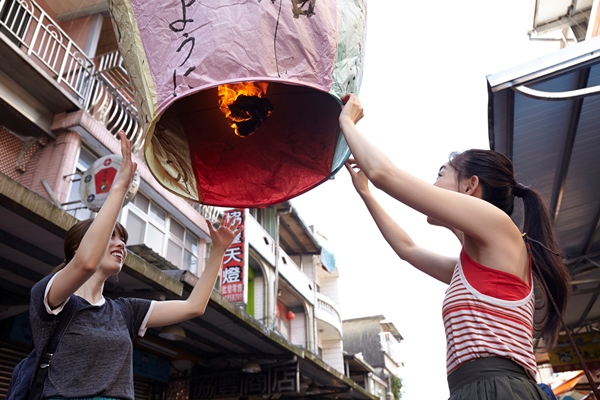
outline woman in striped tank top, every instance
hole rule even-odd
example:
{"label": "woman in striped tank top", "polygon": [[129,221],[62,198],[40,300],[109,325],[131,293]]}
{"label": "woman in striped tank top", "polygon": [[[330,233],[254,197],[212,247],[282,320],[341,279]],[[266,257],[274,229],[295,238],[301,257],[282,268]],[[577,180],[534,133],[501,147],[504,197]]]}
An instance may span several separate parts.
{"label": "woman in striped tank top", "polygon": [[[352,94],[344,98],[344,106],[339,118],[340,126],[354,157],[346,163],[354,185],[384,237],[399,257],[430,276],[448,285],[442,311],[447,341],[447,369],[451,400],[472,399],[548,399],[535,382],[536,366],[533,348],[535,300],[544,301],[551,294],[562,314],[566,305],[570,278],[562,260],[546,203],[538,192],[516,182],[511,160],[499,153],[491,150],[469,150],[452,156],[439,170],[437,180],[431,185],[399,169],[357,130],[356,123],[363,117],[363,109],[357,97]],[[463,245],[458,259],[433,253],[416,245],[403,229],[396,224],[376,201],[368,189],[369,180],[378,188],[410,207],[426,215],[429,223],[449,228]],[[544,304],[541,322],[535,326],[536,333],[542,337],[547,348],[554,347],[560,328],[560,316],[550,304]],[[510,217],[513,211],[515,197],[522,198],[524,206],[523,234]],[[551,293],[545,293],[541,280],[545,281]],[[538,298],[534,298],[534,283]]]}

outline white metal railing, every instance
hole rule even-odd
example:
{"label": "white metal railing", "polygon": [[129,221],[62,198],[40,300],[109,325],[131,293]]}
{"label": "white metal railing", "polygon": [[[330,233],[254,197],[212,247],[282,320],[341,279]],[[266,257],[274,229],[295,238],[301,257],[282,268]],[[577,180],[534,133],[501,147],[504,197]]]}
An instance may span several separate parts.
{"label": "white metal railing", "polygon": [[13,42],[21,47],[30,58],[37,60],[42,68],[55,79],[58,84],[65,88],[83,104],[88,94],[92,77],[94,73],[94,64],[60,27],[54,22],[38,4],[31,0],[0,0],[0,26],[2,30]]}
{"label": "white metal railing", "polygon": [[143,131],[138,119],[137,109],[135,105],[132,86],[129,81],[126,70],[122,66],[121,54],[117,51],[96,58],[98,68],[93,78],[91,88],[85,104],[86,110],[96,119],[105,125],[106,129],[116,135],[119,130],[124,130],[132,144],[134,152],[142,147],[144,138]]}
{"label": "white metal railing", "polygon": [[137,119],[137,111],[134,105],[125,100],[121,94],[116,90],[112,86],[102,75],[95,75],[92,80],[90,94],[85,105],[86,109],[94,118],[100,122],[115,136],[121,130],[125,131],[132,144],[134,152],[141,148],[143,144],[143,131]]}
{"label": "white metal railing", "polygon": [[218,223],[221,219],[223,214],[222,208],[200,204],[201,203],[190,202],[190,204],[201,216],[209,221],[214,224]]}
{"label": "white metal railing", "polygon": [[115,90],[116,90],[130,103],[135,103],[134,91],[130,81],[129,76],[125,67],[123,58],[119,51],[118,50],[96,57],[96,63],[97,73],[107,77],[113,84]]}
{"label": "white metal railing", "polygon": [[73,96],[91,115],[115,135],[120,129],[124,130],[131,141],[135,152],[143,146],[144,135],[138,120],[133,91],[120,53],[116,51],[96,58],[97,70],[95,64],[47,14],[34,0],[0,0],[0,32],[17,45],[65,90]]}
{"label": "white metal railing", "polygon": [[341,325],[341,317],[339,312],[336,307],[332,304],[330,299],[320,293],[317,293],[317,309],[331,316],[337,323]]}

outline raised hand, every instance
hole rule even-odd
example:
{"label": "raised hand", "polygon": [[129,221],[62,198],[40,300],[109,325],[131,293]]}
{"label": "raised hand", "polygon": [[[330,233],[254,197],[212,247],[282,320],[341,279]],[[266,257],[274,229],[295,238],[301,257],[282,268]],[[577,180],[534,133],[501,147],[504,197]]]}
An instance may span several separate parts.
{"label": "raised hand", "polygon": [[355,94],[351,93],[343,96],[342,101],[344,105],[342,109],[341,113],[339,117],[340,122],[345,119],[349,120],[355,124],[363,118],[364,114],[364,110],[358,98]]}
{"label": "raised hand", "polygon": [[121,142],[121,150],[122,160],[119,175],[117,179],[117,184],[123,185],[124,187],[128,188],[132,181],[137,167],[136,163],[132,161],[131,150],[131,144],[124,131],[122,130],[117,133]]}
{"label": "raised hand", "polygon": [[353,158],[349,158],[344,165],[350,174],[353,184],[358,193],[369,193],[368,182],[368,178],[360,168],[358,164]]}
{"label": "raised hand", "polygon": [[217,248],[225,250],[230,246],[232,242],[235,238],[240,232],[242,228],[241,220],[234,218],[223,218],[223,219],[219,228],[215,229],[210,221],[206,220],[209,230],[210,235],[212,240],[213,248]]}

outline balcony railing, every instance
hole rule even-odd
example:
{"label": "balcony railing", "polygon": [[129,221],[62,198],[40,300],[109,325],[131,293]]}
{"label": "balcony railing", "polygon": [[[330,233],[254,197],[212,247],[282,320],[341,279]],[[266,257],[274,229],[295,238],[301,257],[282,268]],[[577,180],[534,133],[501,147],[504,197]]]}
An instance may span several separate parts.
{"label": "balcony railing", "polygon": [[319,333],[319,338],[323,340],[342,340],[342,320],[336,305],[326,296],[320,293],[316,293],[315,313],[315,317],[317,321],[317,326]]}
{"label": "balcony railing", "polygon": [[0,33],[6,36],[26,54],[66,92],[72,96],[97,120],[115,135],[121,129],[125,131],[135,150],[142,148],[144,135],[138,120],[132,88],[120,54],[116,51],[96,58],[94,63],[46,13],[34,0],[0,0]]}
{"label": "balcony railing", "polygon": [[88,95],[94,70],[94,64],[60,27],[51,19],[41,7],[31,0],[0,0],[0,29],[6,35],[31,58],[37,60],[42,68],[61,86],[69,92],[83,104]]}
{"label": "balcony railing", "polygon": [[337,326],[341,325],[342,319],[336,307],[332,304],[330,299],[326,296],[322,295],[321,293],[317,293],[317,311],[321,311],[329,316],[328,320],[335,322],[336,327]]}
{"label": "balcony railing", "polygon": [[123,60],[119,52],[115,51],[96,58],[98,68],[95,74],[89,96],[86,100],[85,109],[96,119],[105,125],[106,129],[110,131],[115,135],[121,129],[125,131],[135,151],[143,145],[143,132],[137,117],[137,109],[135,105],[133,89],[123,64]]}
{"label": "balcony railing", "polygon": [[125,68],[123,59],[119,51],[115,51],[96,57],[97,73],[101,74],[111,81],[114,88],[116,90],[121,94],[124,99],[130,103],[135,103],[134,92],[133,87],[130,82],[128,74]]}

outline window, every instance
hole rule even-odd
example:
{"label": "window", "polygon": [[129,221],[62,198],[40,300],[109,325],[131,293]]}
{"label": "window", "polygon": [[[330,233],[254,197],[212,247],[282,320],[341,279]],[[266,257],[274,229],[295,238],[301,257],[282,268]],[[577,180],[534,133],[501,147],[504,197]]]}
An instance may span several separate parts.
{"label": "window", "polygon": [[197,271],[198,263],[198,259],[197,255],[199,250],[199,241],[197,237],[190,232],[186,230],[186,235],[184,255],[184,265],[185,269],[192,271]]}
{"label": "window", "polygon": [[197,237],[192,233],[174,220],[171,220],[169,229],[170,235],[167,247],[167,259],[174,264],[180,266],[180,268],[196,273],[198,268],[198,261],[199,241]]}
{"label": "window", "polygon": [[144,243],[145,235],[145,221],[134,213],[130,211],[128,214],[127,223],[126,229],[127,229],[129,237],[128,240],[128,244],[137,244]]}
{"label": "window", "polygon": [[139,192],[132,200],[133,206],[128,206],[127,219],[125,225],[130,236],[127,244],[144,244],[150,248],[159,255],[164,256],[164,251],[166,234],[165,227],[167,214],[155,204],[151,203],[149,199]]}
{"label": "window", "polygon": [[275,238],[277,234],[277,228],[276,224],[277,218],[277,210],[273,207],[268,208],[260,209],[249,209],[249,212],[255,219],[272,238]]}
{"label": "window", "polygon": [[127,207],[125,226],[129,234],[129,245],[144,244],[179,268],[198,274],[199,238],[173,218],[165,211],[141,193],[138,193]]}

